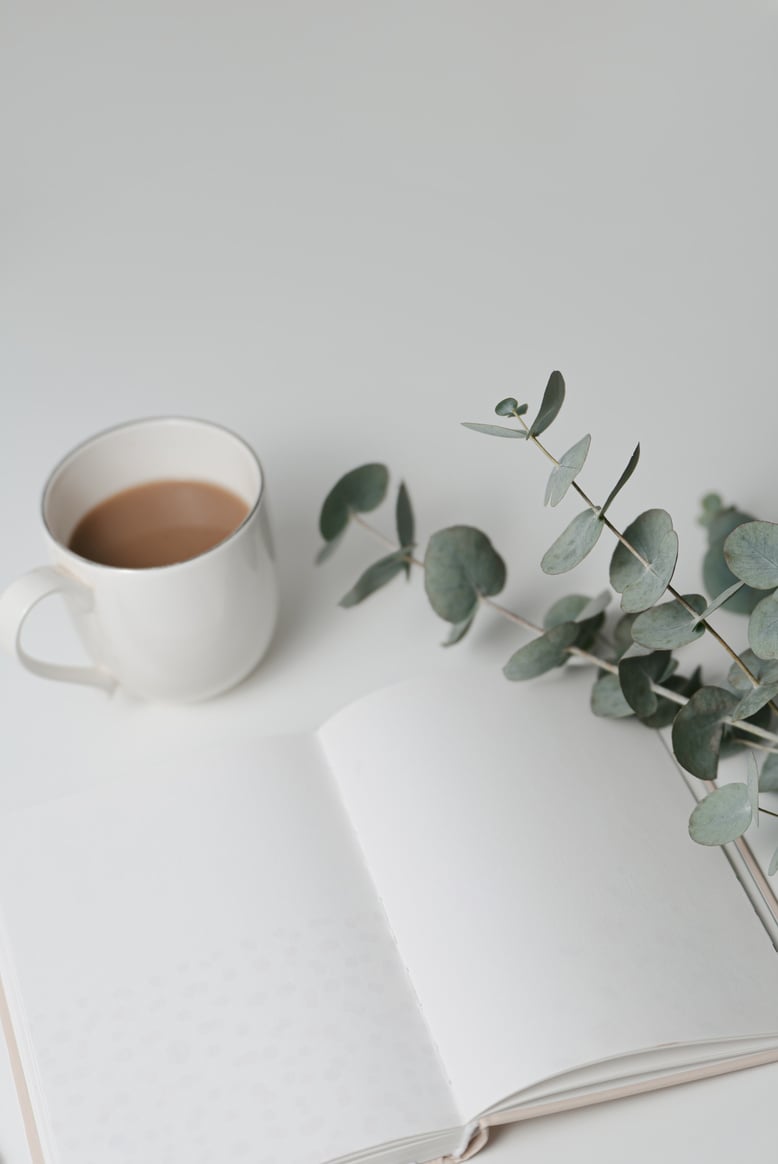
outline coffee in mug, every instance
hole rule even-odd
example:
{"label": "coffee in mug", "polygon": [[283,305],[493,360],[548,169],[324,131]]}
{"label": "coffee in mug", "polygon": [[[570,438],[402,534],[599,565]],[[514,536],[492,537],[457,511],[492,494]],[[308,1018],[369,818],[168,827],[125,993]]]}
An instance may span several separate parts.
{"label": "coffee in mug", "polygon": [[[0,641],[29,670],[42,677],[94,685],[111,691],[119,684],[131,693],[147,699],[190,701],[210,697],[236,684],[254,668],[269,644],[277,616],[278,592],[262,470],[256,455],[242,439],[216,424],[188,418],[164,417],[131,422],[96,435],[68,454],[49,476],[42,498],[43,531],[51,562],[21,577],[0,595]],[[22,626],[35,604],[53,593],[62,595],[93,664],[86,667],[56,665],[28,654],[22,643]]]}

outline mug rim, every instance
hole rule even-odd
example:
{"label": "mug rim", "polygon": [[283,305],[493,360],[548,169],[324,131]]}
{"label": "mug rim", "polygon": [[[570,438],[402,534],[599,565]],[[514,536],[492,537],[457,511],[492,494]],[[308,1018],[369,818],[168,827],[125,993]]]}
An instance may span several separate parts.
{"label": "mug rim", "polygon": [[[41,520],[46,534],[59,549],[79,563],[92,569],[135,576],[144,576],[161,571],[171,571],[182,568],[222,550],[244,529],[258,511],[265,492],[265,474],[261,463],[255,451],[244,438],[233,430],[217,422],[198,417],[175,414],[163,414],[130,419],[107,427],[83,439],[64,454],[51,470],[44,484],[39,503]],[[147,567],[115,566],[93,560],[75,552],[52,530],[46,515],[46,502],[59,474],[86,448],[111,435],[124,429],[145,427],[150,425],[180,422],[218,431],[236,441],[249,456],[257,471],[259,484],[256,497],[242,521],[223,539],[209,548],[181,561]]]}

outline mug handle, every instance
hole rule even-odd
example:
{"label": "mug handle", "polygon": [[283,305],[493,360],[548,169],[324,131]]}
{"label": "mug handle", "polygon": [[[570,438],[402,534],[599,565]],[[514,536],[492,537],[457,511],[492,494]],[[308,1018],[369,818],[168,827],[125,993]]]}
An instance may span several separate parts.
{"label": "mug handle", "polygon": [[94,604],[90,588],[57,568],[44,566],[33,570],[13,582],[0,596],[0,645],[10,653],[15,654],[23,665],[32,673],[45,678],[98,687],[111,693],[117,685],[114,678],[100,667],[84,666],[72,666],[50,663],[37,659],[26,652],[21,643],[21,634],[25,620],[34,607],[45,598],[57,593],[74,599],[87,610]]}

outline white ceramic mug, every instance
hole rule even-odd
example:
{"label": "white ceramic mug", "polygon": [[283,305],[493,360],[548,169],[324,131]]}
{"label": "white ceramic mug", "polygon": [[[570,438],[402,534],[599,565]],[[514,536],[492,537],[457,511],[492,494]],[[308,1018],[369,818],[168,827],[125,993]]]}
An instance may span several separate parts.
{"label": "white ceramic mug", "polygon": [[[51,472],[42,497],[42,519],[51,565],[39,567],[15,581],[0,596],[0,643],[38,676],[112,689],[118,684],[141,698],[185,702],[208,698],[236,684],[256,666],[270,642],[277,616],[278,590],[267,514],[262,469],[253,451],[242,439],[218,425],[196,419],[165,417],[134,421],[100,433],[77,447]],[[147,482],[166,479],[199,480],[222,486],[243,499],[250,509],[242,523],[222,542],[198,556],[176,564],[147,568],[118,568],[89,561],[68,549],[68,541],[81,518],[93,507],[119,491]],[[29,655],[21,644],[22,624],[40,600],[54,593],[62,595],[94,666],[78,667],[45,662]]]}

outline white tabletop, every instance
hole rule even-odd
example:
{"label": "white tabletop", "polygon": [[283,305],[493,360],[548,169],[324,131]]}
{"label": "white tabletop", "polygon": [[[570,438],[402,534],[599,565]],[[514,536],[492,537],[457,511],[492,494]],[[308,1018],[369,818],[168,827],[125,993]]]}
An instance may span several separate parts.
{"label": "white tabletop", "polygon": [[[355,529],[334,560],[314,572],[317,508],[335,478],[365,460],[383,459],[410,487],[422,540],[441,525],[467,521],[487,531],[510,565],[505,603],[536,619],[560,593],[601,590],[611,547],[604,540],[574,579],[544,580],[536,562],[576,508],[542,510],[546,464],[520,443],[490,441],[458,427],[461,420],[490,420],[494,402],[509,394],[537,403],[552,367],[564,371],[570,396],[548,442],[559,453],[588,430],[594,435],[585,484],[601,500],[641,439],[642,465],[611,513],[622,525],[651,504],[670,509],[681,535],[678,588],[697,590],[704,535],[695,522],[699,497],[711,487],[767,518],[774,496],[777,162],[774,148],[778,6],[768,0],[631,3],[574,0],[254,3],[162,0],[107,5],[45,1],[7,5],[0,49],[2,137],[0,317],[2,583],[40,561],[39,489],[54,461],[82,437],[120,420],[154,412],[212,417],[244,434],[258,450],[267,472],[284,598],[278,633],[265,664],[235,692],[198,708],[163,709],[42,682],[0,659],[3,718],[0,807],[55,794],[109,764],[123,740],[157,728],[241,737],[312,728],[350,698],[394,679],[485,660],[499,667],[522,640],[521,632],[484,617],[461,648],[439,650],[446,628],[429,610],[418,578],[345,613],[336,601],[380,550]],[[623,1164],[685,1159],[729,1160],[767,1141],[778,1067],[520,1126],[495,1138],[489,1160]],[[6,1062],[0,1056],[0,1162],[28,1164]],[[52,656],[69,657],[73,639],[54,608],[37,616],[29,640]],[[744,625],[724,619],[744,646]],[[376,520],[391,533],[391,507]]]}

